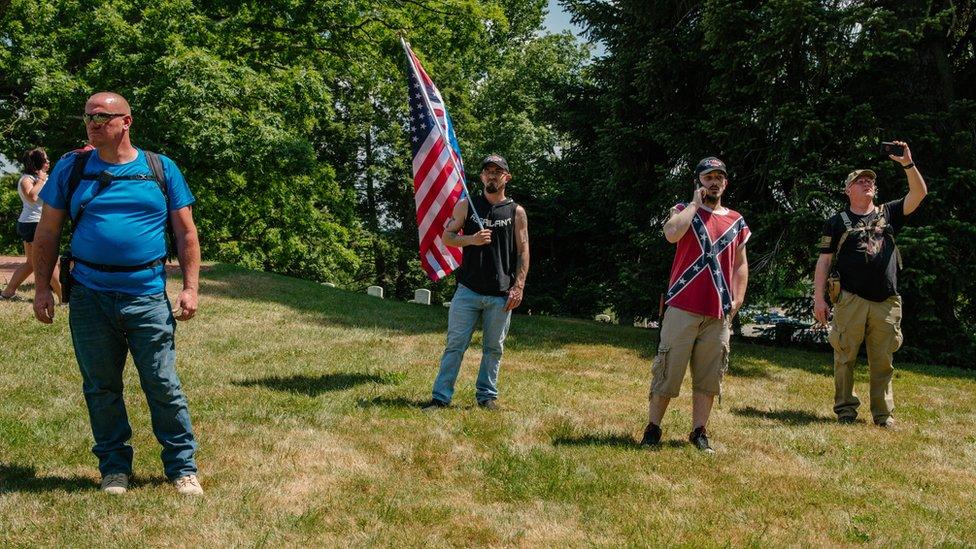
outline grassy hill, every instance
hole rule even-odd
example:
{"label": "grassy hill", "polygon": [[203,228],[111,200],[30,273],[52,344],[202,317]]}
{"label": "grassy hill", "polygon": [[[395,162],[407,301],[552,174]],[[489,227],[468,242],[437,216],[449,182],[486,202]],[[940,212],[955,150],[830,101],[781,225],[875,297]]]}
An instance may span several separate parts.
{"label": "grassy hill", "polygon": [[[198,458],[205,497],[191,500],[178,497],[163,477],[143,395],[131,363],[126,370],[126,394],[134,435],[136,483],[123,498],[100,494],[89,426],[63,307],[53,327],[32,320],[29,303],[0,303],[0,545],[89,546],[122,545],[531,545],[911,545],[976,545],[976,372],[895,362],[896,430],[887,432],[864,422],[839,426],[831,415],[833,383],[830,355],[735,344],[722,403],[709,423],[717,455],[700,455],[685,442],[690,426],[690,386],[667,412],[664,448],[650,452],[635,445],[646,420],[647,385],[656,332],[576,320],[520,316],[514,318],[499,378],[501,413],[474,408],[474,379],[481,351],[478,334],[465,359],[453,408],[425,414],[416,405],[427,398],[445,338],[447,309],[375,299],[303,281],[220,265],[203,276],[199,316],[178,326],[179,367],[201,448]],[[865,396],[868,388],[862,365],[858,389]]]}

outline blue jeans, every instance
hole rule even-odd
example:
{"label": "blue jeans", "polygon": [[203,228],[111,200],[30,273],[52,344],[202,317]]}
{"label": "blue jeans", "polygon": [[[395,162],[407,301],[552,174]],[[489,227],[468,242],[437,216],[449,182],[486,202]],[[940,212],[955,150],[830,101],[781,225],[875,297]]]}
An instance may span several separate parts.
{"label": "blue jeans", "polygon": [[132,472],[133,449],[128,443],[132,433],[123,399],[123,370],[128,352],[132,354],[143,391],[147,397],[154,434],[162,447],[161,456],[166,476],[171,480],[197,472],[194,456],[197,446],[191,426],[186,398],[175,370],[176,358],[174,340],[175,320],[165,293],[145,296],[134,296],[121,293],[96,291],[75,283],[71,295],[69,321],[75,354],[81,371],[84,392],[95,442],[92,450],[99,460],[99,469],[102,475]]}
{"label": "blue jeans", "polygon": [[433,398],[450,404],[454,391],[454,386],[464,354],[469,344],[479,316],[483,317],[483,350],[479,373],[476,384],[476,399],[480,402],[497,398],[497,378],[505,340],[511,319],[511,311],[505,311],[506,297],[481,295],[466,287],[459,284],[450,305],[446,348],[441,360],[439,372],[433,386]]}

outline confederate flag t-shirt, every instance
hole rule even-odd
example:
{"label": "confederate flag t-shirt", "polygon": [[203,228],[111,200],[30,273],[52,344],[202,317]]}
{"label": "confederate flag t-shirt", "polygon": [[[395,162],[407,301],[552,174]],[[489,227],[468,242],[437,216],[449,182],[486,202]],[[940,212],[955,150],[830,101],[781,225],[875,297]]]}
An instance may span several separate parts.
{"label": "confederate flag t-shirt", "polygon": [[[669,282],[666,304],[692,313],[721,318],[730,312],[732,298],[731,276],[737,248],[745,244],[751,233],[741,214],[730,209],[717,213],[704,206],[699,206],[688,230],[678,242]],[[687,206],[684,202],[673,207],[679,212]]]}

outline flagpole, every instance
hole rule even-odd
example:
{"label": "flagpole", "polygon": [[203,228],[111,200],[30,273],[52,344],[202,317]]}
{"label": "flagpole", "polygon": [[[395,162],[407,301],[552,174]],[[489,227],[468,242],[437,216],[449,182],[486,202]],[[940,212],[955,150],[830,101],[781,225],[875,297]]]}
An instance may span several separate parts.
{"label": "flagpole", "polygon": [[[401,44],[407,56],[410,68],[419,83],[425,104],[432,116],[435,124],[442,133],[446,131],[439,126],[427,92],[425,84],[414,66],[414,60],[411,49],[403,36],[400,36]],[[471,199],[471,195],[468,190],[466,184],[466,175],[457,162],[455,158],[453,149],[450,144],[449,135],[445,135],[445,141],[449,150],[449,156],[456,172],[460,174],[460,178],[463,190],[471,210],[480,229],[484,231],[484,226],[482,220],[475,207]]]}

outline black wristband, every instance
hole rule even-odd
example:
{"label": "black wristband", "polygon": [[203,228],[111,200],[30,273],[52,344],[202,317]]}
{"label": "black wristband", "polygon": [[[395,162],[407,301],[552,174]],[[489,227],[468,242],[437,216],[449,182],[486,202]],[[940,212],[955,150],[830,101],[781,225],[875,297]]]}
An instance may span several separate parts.
{"label": "black wristband", "polygon": [[907,170],[915,166],[915,164],[916,163],[912,162],[907,165],[902,165],[903,170]]}

